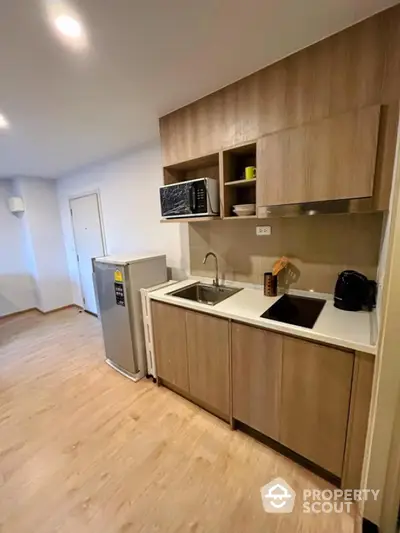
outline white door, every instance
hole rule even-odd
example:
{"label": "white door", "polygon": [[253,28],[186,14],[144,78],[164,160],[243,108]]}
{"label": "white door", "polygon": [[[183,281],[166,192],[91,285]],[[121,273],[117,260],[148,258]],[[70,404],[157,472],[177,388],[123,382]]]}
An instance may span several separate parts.
{"label": "white door", "polygon": [[98,195],[94,193],[70,201],[71,214],[80,278],[84,309],[90,313],[98,314],[94,287],[92,265],[92,257],[105,256],[105,250],[99,208]]}

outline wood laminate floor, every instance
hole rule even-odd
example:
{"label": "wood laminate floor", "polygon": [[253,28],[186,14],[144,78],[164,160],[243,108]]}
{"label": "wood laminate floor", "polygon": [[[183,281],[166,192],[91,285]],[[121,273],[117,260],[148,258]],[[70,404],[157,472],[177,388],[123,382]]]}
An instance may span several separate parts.
{"label": "wood laminate floor", "polygon": [[260,496],[260,487],[279,475],[297,491],[308,488],[328,488],[329,484],[242,433],[231,431],[228,425],[171,392],[148,381],[133,383],[105,365],[100,325],[96,318],[71,309],[45,316],[35,312],[0,321],[0,533],[176,533],[312,533],[354,533],[354,519],[348,514],[305,515],[297,503],[293,514],[275,515],[264,513]]}

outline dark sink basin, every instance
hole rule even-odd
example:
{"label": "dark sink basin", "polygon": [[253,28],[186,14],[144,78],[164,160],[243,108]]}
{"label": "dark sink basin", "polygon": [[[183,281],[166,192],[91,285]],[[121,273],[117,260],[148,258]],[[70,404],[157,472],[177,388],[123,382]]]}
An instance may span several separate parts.
{"label": "dark sink basin", "polygon": [[206,304],[212,306],[219,303],[240,291],[241,289],[219,286],[218,287],[211,285],[199,283],[194,284],[189,286],[172,292],[167,294],[181,298]]}
{"label": "dark sink basin", "polygon": [[290,295],[285,294],[265,312],[260,317],[312,329],[322,310],[327,300]]}

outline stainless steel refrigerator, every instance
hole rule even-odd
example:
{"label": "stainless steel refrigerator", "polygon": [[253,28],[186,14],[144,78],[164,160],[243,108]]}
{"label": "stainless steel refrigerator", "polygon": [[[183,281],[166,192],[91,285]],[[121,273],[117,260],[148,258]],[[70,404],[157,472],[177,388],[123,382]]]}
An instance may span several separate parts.
{"label": "stainless steel refrigerator", "polygon": [[106,362],[116,370],[135,381],[139,380],[146,375],[146,358],[140,289],[149,287],[165,282],[167,278],[166,255],[144,255],[142,256],[109,256],[97,258],[93,261],[99,315],[101,320],[106,354]]}

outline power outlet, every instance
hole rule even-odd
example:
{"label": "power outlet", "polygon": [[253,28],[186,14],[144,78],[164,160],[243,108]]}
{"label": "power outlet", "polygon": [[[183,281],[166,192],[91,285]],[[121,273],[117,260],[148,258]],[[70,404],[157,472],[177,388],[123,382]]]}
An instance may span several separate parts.
{"label": "power outlet", "polygon": [[267,236],[271,235],[271,226],[257,226],[256,229],[256,235],[259,236]]}

